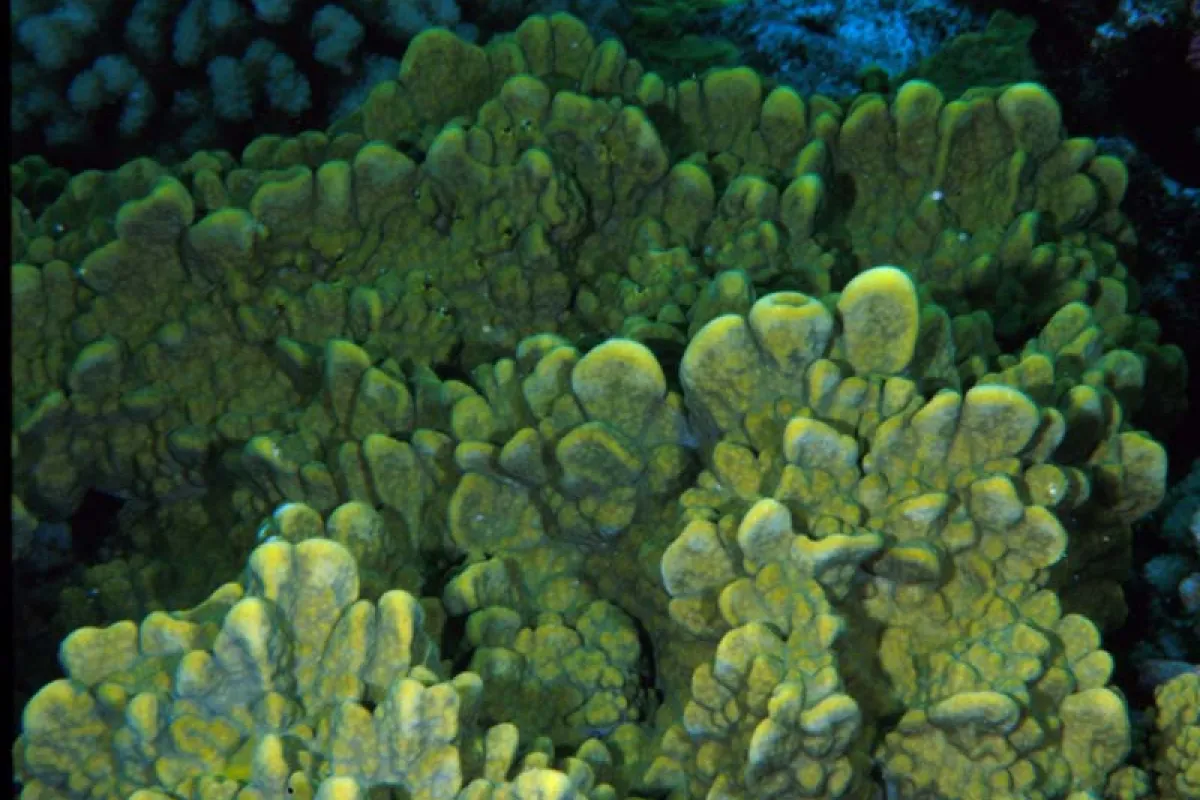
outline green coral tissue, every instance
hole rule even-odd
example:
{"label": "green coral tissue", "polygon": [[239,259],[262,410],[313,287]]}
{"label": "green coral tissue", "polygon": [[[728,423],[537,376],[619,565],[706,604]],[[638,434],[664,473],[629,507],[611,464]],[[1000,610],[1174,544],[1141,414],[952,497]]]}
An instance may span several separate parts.
{"label": "green coral tissue", "polygon": [[[368,800],[615,800],[960,798],[972,800],[1200,798],[1200,689],[1193,674],[1161,686],[1146,755],[1100,637],[1127,613],[1120,584],[1130,564],[1132,526],[1163,499],[1167,451],[1154,437],[1183,415],[1184,358],[1137,309],[1138,289],[1120,258],[1134,235],[1121,211],[1126,169],[1088,139],[1066,137],[1056,99],[1033,82],[972,89],[953,102],[919,79],[845,104],[772,86],[747,67],[715,68],[678,83],[645,69],[616,41],[595,42],[575,17],[538,15],[481,48],[434,29],[415,38],[395,75],[331,131],[259,138],[239,155],[205,150],[176,165],[138,159],[113,172],[72,175],[36,219],[13,197],[13,520],[15,557],[27,554],[39,525],[67,520],[90,489],[123,497],[122,532],[138,551],[88,569],[92,591],[63,594],[62,676],[25,704],[13,761],[23,800]],[[13,175],[35,181],[43,166],[22,162]]]}

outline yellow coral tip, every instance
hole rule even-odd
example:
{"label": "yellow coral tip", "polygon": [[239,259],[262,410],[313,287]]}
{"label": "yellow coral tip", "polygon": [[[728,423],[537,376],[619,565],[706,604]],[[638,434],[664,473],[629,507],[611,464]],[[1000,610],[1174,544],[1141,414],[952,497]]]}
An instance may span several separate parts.
{"label": "yellow coral tip", "polygon": [[919,308],[916,288],[910,277],[901,269],[890,266],[881,266],[863,272],[848,283],[842,292],[837,304],[843,322],[847,358],[859,374],[895,374],[903,371],[913,358],[919,327]]}

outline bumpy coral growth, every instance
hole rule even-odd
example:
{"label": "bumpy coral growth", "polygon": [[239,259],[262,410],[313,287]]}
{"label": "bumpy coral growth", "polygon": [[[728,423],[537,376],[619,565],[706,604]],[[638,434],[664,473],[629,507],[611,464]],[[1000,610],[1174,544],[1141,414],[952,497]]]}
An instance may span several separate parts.
{"label": "bumpy coral growth", "polygon": [[735,67],[670,86],[568,16],[535,17],[481,49],[436,30],[417,37],[399,69],[339,131],[259,140],[240,156],[200,152],[180,166],[137,162],[111,174],[80,174],[14,244],[14,530],[28,543],[40,522],[68,517],[89,487],[120,494],[149,511],[124,523],[154,560],[104,564],[105,585],[156,586],[144,609],[188,606],[250,559],[247,572],[190,611],[98,619],[67,637],[60,655],[66,673],[29,702],[15,759],[26,797],[353,798],[391,789],[420,798],[776,797],[781,798],[1142,796],[1153,779],[1187,787],[1187,721],[1196,693],[1163,694],[1157,776],[1126,765],[1132,728],[1099,633],[1121,617],[1132,524],[1162,500],[1167,454],[1136,422],[1170,407],[1184,364],[1128,302],[1137,295],[1119,259],[1125,170],[1086,139],[1064,139],[1056,101],[1032,83],[976,92],[952,103],[921,81],[842,106],[765,85],[753,71]]}

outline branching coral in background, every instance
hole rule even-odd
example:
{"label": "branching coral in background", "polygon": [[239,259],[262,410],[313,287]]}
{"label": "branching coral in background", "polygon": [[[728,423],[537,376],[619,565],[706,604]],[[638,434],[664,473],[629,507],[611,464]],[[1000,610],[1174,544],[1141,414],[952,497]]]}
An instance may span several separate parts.
{"label": "branching coral in background", "polygon": [[784,82],[804,92],[817,92],[834,96],[853,94],[859,88],[859,72],[876,65],[894,76],[903,73],[934,52],[950,36],[982,26],[982,20],[959,4],[940,0],[905,0],[901,2],[846,2],[842,0],[745,0],[726,9],[721,16],[721,31],[761,66]]}
{"label": "branching coral in background", "polygon": [[[112,164],[135,155],[179,156],[216,143],[236,151],[255,133],[328,123],[345,97],[366,93],[362,83],[395,76],[395,56],[414,35],[427,28],[442,25],[470,38],[474,29],[462,23],[457,0],[393,0],[326,5],[318,0],[141,0],[129,3],[88,3],[77,0],[22,0],[11,4],[12,147],[18,155],[35,151],[66,165]],[[89,149],[95,140],[103,140],[102,148]],[[382,76],[380,62],[392,67]]]}

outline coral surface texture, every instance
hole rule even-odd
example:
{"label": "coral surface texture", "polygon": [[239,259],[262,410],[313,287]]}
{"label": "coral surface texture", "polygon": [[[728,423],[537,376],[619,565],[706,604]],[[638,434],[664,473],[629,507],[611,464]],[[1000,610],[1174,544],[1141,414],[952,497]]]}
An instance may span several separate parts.
{"label": "coral surface texture", "polygon": [[[1059,101],[1034,81],[975,87],[954,99],[923,79],[844,100],[802,93],[743,66],[716,67],[676,82],[644,67],[617,39],[596,40],[578,17],[555,12],[477,44],[444,27],[419,32],[387,78],[331,129],[259,138],[239,153],[198,149],[179,161],[136,159],[115,170],[73,173],[36,204],[15,189],[11,205],[13,562],[34,570],[102,497],[120,505],[116,533],[59,601],[61,675],[25,696],[12,760],[22,800],[1050,800],[1200,799],[1200,674],[1186,670],[1158,686],[1150,714],[1135,713],[1101,637],[1123,624],[1139,524],[1167,495],[1169,433],[1186,418],[1186,360],[1140,307],[1141,289],[1123,261],[1136,236],[1121,207],[1129,181],[1124,163],[1064,128]],[[313,21],[327,64],[340,64],[359,24],[327,6]],[[16,31],[44,60],[74,19],[67,4]],[[111,63],[87,80],[137,114],[140,85]],[[242,113],[237,61],[213,59],[208,68],[231,113]],[[279,103],[302,100],[278,54],[263,61]],[[58,181],[32,157],[12,166],[15,187]],[[364,20],[398,5],[360,3]],[[260,1],[259,14],[286,13],[287,3]]]}

